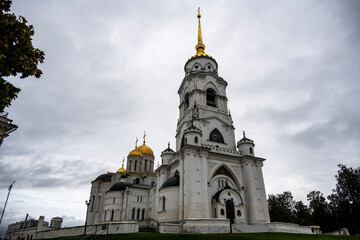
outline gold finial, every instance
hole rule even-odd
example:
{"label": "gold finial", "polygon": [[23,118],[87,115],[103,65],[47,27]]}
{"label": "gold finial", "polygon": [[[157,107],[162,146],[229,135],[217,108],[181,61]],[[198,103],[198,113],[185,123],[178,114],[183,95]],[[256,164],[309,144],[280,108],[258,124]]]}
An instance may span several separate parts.
{"label": "gold finial", "polygon": [[243,137],[245,137],[245,130],[243,130]]}
{"label": "gold finial", "polygon": [[197,52],[197,55],[201,55],[202,52],[204,55],[205,46],[202,42],[201,24],[200,21],[201,16],[200,11],[200,6],[198,9],[197,19],[198,17],[198,43],[195,48]]}
{"label": "gold finial", "polygon": [[145,140],[146,134],[144,130],[144,135],[143,137],[144,141],[143,139],[143,144],[145,144]]}
{"label": "gold finial", "polygon": [[168,141],[168,148],[170,148],[170,141]]}
{"label": "gold finial", "polygon": [[122,164],[122,168],[124,165],[125,157],[123,157]]}
{"label": "gold finial", "polygon": [[138,137],[136,137],[135,145],[136,143],[135,148],[136,150],[137,147]]}

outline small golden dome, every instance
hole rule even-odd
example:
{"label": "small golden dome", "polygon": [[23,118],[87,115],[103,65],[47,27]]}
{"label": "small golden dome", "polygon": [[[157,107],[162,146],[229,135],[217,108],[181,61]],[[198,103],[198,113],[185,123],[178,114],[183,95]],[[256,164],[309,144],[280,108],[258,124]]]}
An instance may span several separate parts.
{"label": "small golden dome", "polygon": [[127,155],[130,156],[135,155],[143,157],[142,156],[141,150],[140,152],[138,149],[138,148],[133,150]]}
{"label": "small golden dome", "polygon": [[149,147],[144,143],[144,144],[140,146],[137,148],[135,149],[138,151],[142,153],[143,154],[148,154],[154,156],[154,154],[151,148]]}
{"label": "small golden dome", "polygon": [[126,173],[126,170],[122,164],[122,167],[116,171],[118,172],[116,173],[124,173],[122,174]]}

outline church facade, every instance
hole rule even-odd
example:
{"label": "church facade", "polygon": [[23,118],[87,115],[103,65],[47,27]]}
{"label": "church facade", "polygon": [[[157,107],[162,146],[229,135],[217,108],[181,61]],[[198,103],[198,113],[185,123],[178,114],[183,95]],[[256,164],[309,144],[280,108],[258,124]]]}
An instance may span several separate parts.
{"label": "church facade", "polygon": [[240,229],[246,231],[246,226],[264,226],[270,222],[262,170],[263,163],[265,159],[255,156],[254,141],[246,137],[244,131],[242,139],[236,142],[232,118],[228,108],[228,102],[226,92],[227,82],[218,75],[218,65],[215,59],[205,53],[205,46],[202,41],[200,20],[201,16],[198,12],[198,43],[196,47],[196,54],[189,59],[184,66],[185,76],[181,83],[178,91],[179,99],[179,116],[176,132],[176,149],[172,150],[169,145],[161,154],[161,165],[154,171],[154,152],[146,145],[145,136],[142,146],[137,146],[128,154],[126,169],[122,166],[116,173],[109,172],[99,176],[92,183],[90,195],[90,203],[87,214],[88,224],[98,224],[116,221],[138,221],[140,226],[160,226],[160,231],[167,232],[228,232],[229,221]]}

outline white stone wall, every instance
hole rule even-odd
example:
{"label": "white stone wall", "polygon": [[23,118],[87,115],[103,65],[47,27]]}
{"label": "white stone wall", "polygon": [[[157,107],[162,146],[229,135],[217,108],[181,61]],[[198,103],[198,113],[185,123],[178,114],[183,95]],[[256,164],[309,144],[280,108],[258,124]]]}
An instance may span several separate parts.
{"label": "white stone wall", "polygon": [[[158,221],[161,222],[177,222],[179,219],[179,210],[178,212],[179,204],[179,186],[169,186],[171,187],[167,187],[160,189],[159,193],[158,216]],[[163,198],[165,198],[165,210],[163,210]]]}

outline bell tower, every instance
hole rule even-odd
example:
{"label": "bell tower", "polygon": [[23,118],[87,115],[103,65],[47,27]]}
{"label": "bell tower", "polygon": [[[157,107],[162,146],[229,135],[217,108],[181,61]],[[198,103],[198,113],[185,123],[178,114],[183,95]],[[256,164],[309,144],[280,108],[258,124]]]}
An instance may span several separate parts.
{"label": "bell tower", "polygon": [[[179,107],[179,115],[176,138],[176,152],[189,142],[184,135],[186,129],[193,126],[201,130],[201,136],[198,140],[198,144],[205,146],[216,146],[234,151],[236,150],[233,121],[228,109],[226,92],[227,82],[218,75],[218,65],[215,59],[205,53],[205,46],[202,40],[201,21],[200,23],[201,15],[199,10],[197,15],[198,21],[198,41],[195,47],[197,53],[189,59],[184,66],[185,76],[179,88],[178,93],[180,102]],[[190,142],[194,142],[192,138]]]}

